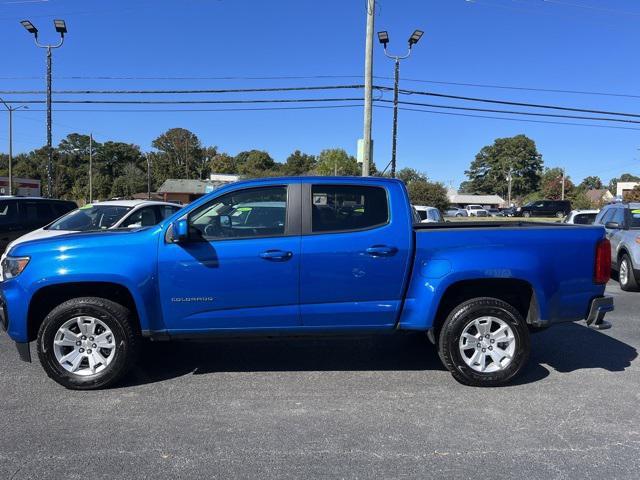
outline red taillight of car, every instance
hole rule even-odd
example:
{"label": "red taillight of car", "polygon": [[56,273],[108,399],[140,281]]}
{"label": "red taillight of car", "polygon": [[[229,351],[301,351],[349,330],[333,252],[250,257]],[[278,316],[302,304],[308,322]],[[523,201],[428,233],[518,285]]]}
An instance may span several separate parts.
{"label": "red taillight of car", "polygon": [[599,241],[596,248],[594,271],[594,283],[599,284],[605,284],[609,281],[611,273],[611,248],[609,240],[605,238]]}

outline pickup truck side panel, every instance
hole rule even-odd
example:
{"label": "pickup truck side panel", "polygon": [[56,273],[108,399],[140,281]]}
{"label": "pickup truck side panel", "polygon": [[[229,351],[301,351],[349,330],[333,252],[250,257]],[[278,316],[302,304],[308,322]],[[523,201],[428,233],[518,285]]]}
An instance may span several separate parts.
{"label": "pickup truck side panel", "polygon": [[10,255],[21,256],[27,254],[32,258],[28,267],[18,278],[2,281],[2,288],[9,319],[9,335],[18,342],[28,342],[27,322],[29,302],[38,291],[44,288],[65,283],[107,282],[117,284],[127,288],[135,303],[140,324],[141,330],[158,330],[163,328],[162,319],[158,301],[156,272],[157,260],[157,240],[161,231],[159,227],[153,227],[140,231],[111,231],[98,234],[72,234],[54,238],[26,242],[13,248]]}
{"label": "pickup truck side panel", "polygon": [[422,330],[431,328],[441,299],[449,287],[461,281],[480,279],[516,279],[529,283],[535,294],[540,320],[559,322],[580,320],[585,318],[590,300],[604,293],[605,285],[595,285],[592,280],[595,257],[595,245],[604,236],[601,229],[586,227],[531,226],[527,227],[473,229],[473,236],[463,235],[464,229],[416,230],[416,255],[414,269],[399,327],[403,329]]}
{"label": "pickup truck side panel", "polygon": [[[389,223],[361,230],[313,233],[311,224],[303,225],[300,280],[300,306],[303,325],[308,328],[352,327],[357,328],[393,328],[396,324],[402,304],[413,256],[412,213],[408,205],[406,192],[403,183],[371,178],[366,181],[366,186],[385,189],[389,214]],[[304,180],[303,186],[317,185],[320,190],[327,187],[362,183],[347,179],[336,180],[310,177]],[[303,218],[312,219],[311,205],[303,204]],[[311,191],[303,188],[303,199],[311,199]]]}

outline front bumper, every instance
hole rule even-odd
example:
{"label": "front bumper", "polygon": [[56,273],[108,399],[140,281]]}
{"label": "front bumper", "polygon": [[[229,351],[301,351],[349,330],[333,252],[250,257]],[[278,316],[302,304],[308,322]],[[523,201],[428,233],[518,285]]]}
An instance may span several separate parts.
{"label": "front bumper", "polygon": [[[4,331],[8,331],[9,325],[9,319],[6,302],[5,302],[4,298],[0,293],[0,329]],[[15,342],[17,348],[20,359],[26,362],[31,362],[30,342],[19,342]]]}
{"label": "front bumper", "polygon": [[614,311],[614,305],[613,298],[604,296],[595,298],[591,301],[591,305],[586,320],[587,325],[602,329],[608,328],[612,325],[604,320],[604,316],[609,312]]}

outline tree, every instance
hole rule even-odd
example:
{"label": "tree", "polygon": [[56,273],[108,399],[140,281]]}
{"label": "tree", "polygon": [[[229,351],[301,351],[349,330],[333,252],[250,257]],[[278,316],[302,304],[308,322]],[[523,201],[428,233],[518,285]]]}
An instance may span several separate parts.
{"label": "tree", "polygon": [[199,178],[201,173],[199,169],[202,164],[204,155],[201,143],[197,136],[189,130],[181,128],[172,128],[153,140],[152,145],[158,151],[155,157],[156,183],[161,184],[168,178],[189,178],[187,179]]}
{"label": "tree", "polygon": [[609,183],[609,191],[615,196],[617,192],[617,182],[640,182],[640,177],[634,175],[629,173],[623,173],[620,177],[611,179]]}
{"label": "tree", "polygon": [[[545,169],[540,182],[540,192],[543,198],[551,200],[560,200],[562,197],[562,188],[563,170],[560,168],[557,167],[553,168],[549,168]],[[564,182],[565,182],[564,187],[565,198],[572,195],[575,187],[570,178],[571,177],[566,176]]]}
{"label": "tree", "polygon": [[360,175],[361,171],[360,167],[355,157],[348,155],[344,149],[334,148],[336,149],[325,149],[319,154],[315,168],[314,173],[318,175],[333,175],[356,176]]}
{"label": "tree", "polygon": [[235,158],[225,153],[219,153],[211,157],[209,164],[209,169],[211,173],[224,174],[237,174],[237,164]]}
{"label": "tree", "polygon": [[144,173],[133,163],[129,163],[124,167],[122,175],[118,177],[113,181],[113,185],[111,193],[112,197],[129,197],[146,189],[146,183]]}
{"label": "tree", "polygon": [[283,174],[288,176],[301,175],[306,175],[314,169],[316,162],[315,156],[302,153],[300,150],[296,150],[289,156],[284,164],[283,163],[282,170]]}
{"label": "tree", "polygon": [[447,195],[447,191],[443,184],[438,182],[432,182],[425,180],[414,180],[408,183],[407,188],[410,200],[412,204],[430,206],[437,208],[442,211],[446,210],[449,206],[449,200]]}
{"label": "tree", "polygon": [[585,190],[577,188],[574,192],[572,196],[570,197],[571,203],[573,209],[591,209],[596,207],[585,193]]}
{"label": "tree", "polygon": [[587,190],[598,189],[603,189],[603,184],[601,180],[598,176],[588,176],[582,180],[582,181],[578,186],[579,189]]}
{"label": "tree", "polygon": [[247,177],[260,177],[273,175],[276,171],[276,163],[270,155],[266,151],[256,150],[250,150],[252,151],[242,152],[236,156],[237,171],[240,174]]}
{"label": "tree", "polygon": [[428,179],[425,173],[421,172],[409,167],[406,167],[396,172],[396,178],[402,181],[407,185],[413,181],[427,181]]}
{"label": "tree", "polygon": [[625,192],[624,197],[624,201],[629,202],[640,202],[640,185],[636,185],[631,191],[627,192]]}
{"label": "tree", "polygon": [[464,191],[472,193],[494,194],[499,193],[505,194],[507,190],[507,176],[510,170],[512,171],[512,196],[524,196],[539,189],[540,177],[543,165],[542,155],[538,152],[534,141],[522,134],[513,137],[496,139],[493,144],[482,148],[475,158],[470,167],[465,173],[470,181],[464,184]]}

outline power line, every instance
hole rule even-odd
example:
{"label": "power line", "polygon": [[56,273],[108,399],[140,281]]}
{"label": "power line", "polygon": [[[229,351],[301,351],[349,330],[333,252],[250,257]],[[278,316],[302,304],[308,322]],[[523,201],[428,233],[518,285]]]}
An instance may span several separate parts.
{"label": "power line", "polygon": [[[617,93],[609,92],[562,89],[542,88],[505,85],[474,83],[463,82],[441,81],[422,79],[403,78],[402,82],[410,82],[457,86],[462,86],[478,88],[500,89],[522,91],[530,91],[550,93],[563,93],[583,95],[606,96],[628,98],[640,98],[640,95],[636,94]],[[375,76],[374,78],[386,80],[393,80],[393,77]]]}
{"label": "power line", "polygon": [[[569,115],[532,112],[524,112],[511,110],[489,109],[470,107],[464,107],[447,105],[431,104],[416,102],[399,101],[400,104],[419,106],[423,106],[433,108],[439,108],[455,110],[474,111],[492,113],[498,113],[514,115],[537,116],[555,118],[561,118],[585,120],[604,121],[625,123],[640,124],[640,121],[636,120],[621,119],[606,117],[596,117]],[[381,102],[392,103],[392,100],[378,100]]]}
{"label": "power line", "polygon": [[[322,79],[361,78],[361,75],[322,75],[294,76],[289,76],[53,76],[57,80],[141,80],[145,81],[154,80],[180,81],[187,80],[295,80]],[[478,88],[499,89],[522,91],[531,91],[549,93],[564,93],[582,95],[605,96],[628,98],[640,98],[640,94],[620,93],[612,92],[550,88],[532,87],[512,85],[476,83],[470,82],[446,81],[412,78],[402,78],[403,82],[409,82],[456,86],[462,86]],[[43,76],[0,76],[0,80],[42,80]],[[384,80],[393,80],[393,77],[381,76],[374,76],[375,79]],[[26,93],[26,91],[17,91],[14,93]],[[12,93],[7,90],[0,93]],[[29,91],[37,93],[41,91]]]}
{"label": "power line", "polygon": [[[606,125],[591,124],[571,122],[563,122],[514,118],[485,115],[481,115],[458,113],[438,111],[407,107],[400,107],[400,110],[435,114],[453,116],[487,119],[519,122],[559,125],[576,126],[581,126],[593,128],[603,128],[629,130],[640,131],[640,128]],[[392,109],[392,106],[374,104],[375,107],[379,108]]]}
{"label": "power line", "polygon": [[[180,112],[223,112],[228,111],[232,112],[247,111],[263,111],[286,110],[305,110],[328,109],[362,107],[362,104],[350,104],[348,105],[292,106],[288,107],[257,107],[235,108],[209,109],[198,109],[194,108],[184,109],[179,108],[167,109],[56,109],[55,112],[71,112],[82,113],[80,112],[92,113],[96,112],[101,113],[157,113]],[[32,109],[28,112],[43,112],[46,110],[40,109]]]}
{"label": "power line", "polygon": [[[175,89],[169,90],[165,89],[157,90],[56,90],[51,93],[58,94],[72,94],[76,95],[85,94],[173,94],[230,93],[267,92],[300,91],[319,91],[330,90],[353,89],[359,89],[365,87],[361,84],[353,85],[310,86],[286,87],[252,88],[222,89]],[[47,92],[41,90],[2,90],[0,95],[17,94],[43,94]]]}
{"label": "power line", "polygon": [[[526,107],[558,110],[598,114],[614,115],[640,118],[640,114],[629,113],[625,112],[618,112],[590,109],[563,106],[548,104],[540,104],[521,102],[472,97],[453,95],[424,91],[420,91],[401,89],[399,93],[409,95],[418,95],[452,99],[476,102]],[[378,90],[393,90],[389,87],[380,87],[379,85]]]}
{"label": "power line", "polygon": [[[182,104],[243,104],[266,103],[294,103],[319,102],[362,101],[362,98],[356,97],[345,97],[341,98],[318,98],[296,99],[262,99],[240,100],[53,100],[52,103],[57,104],[122,104],[127,105]],[[39,104],[47,103],[43,100],[23,100],[18,102],[8,102],[6,103]]]}

